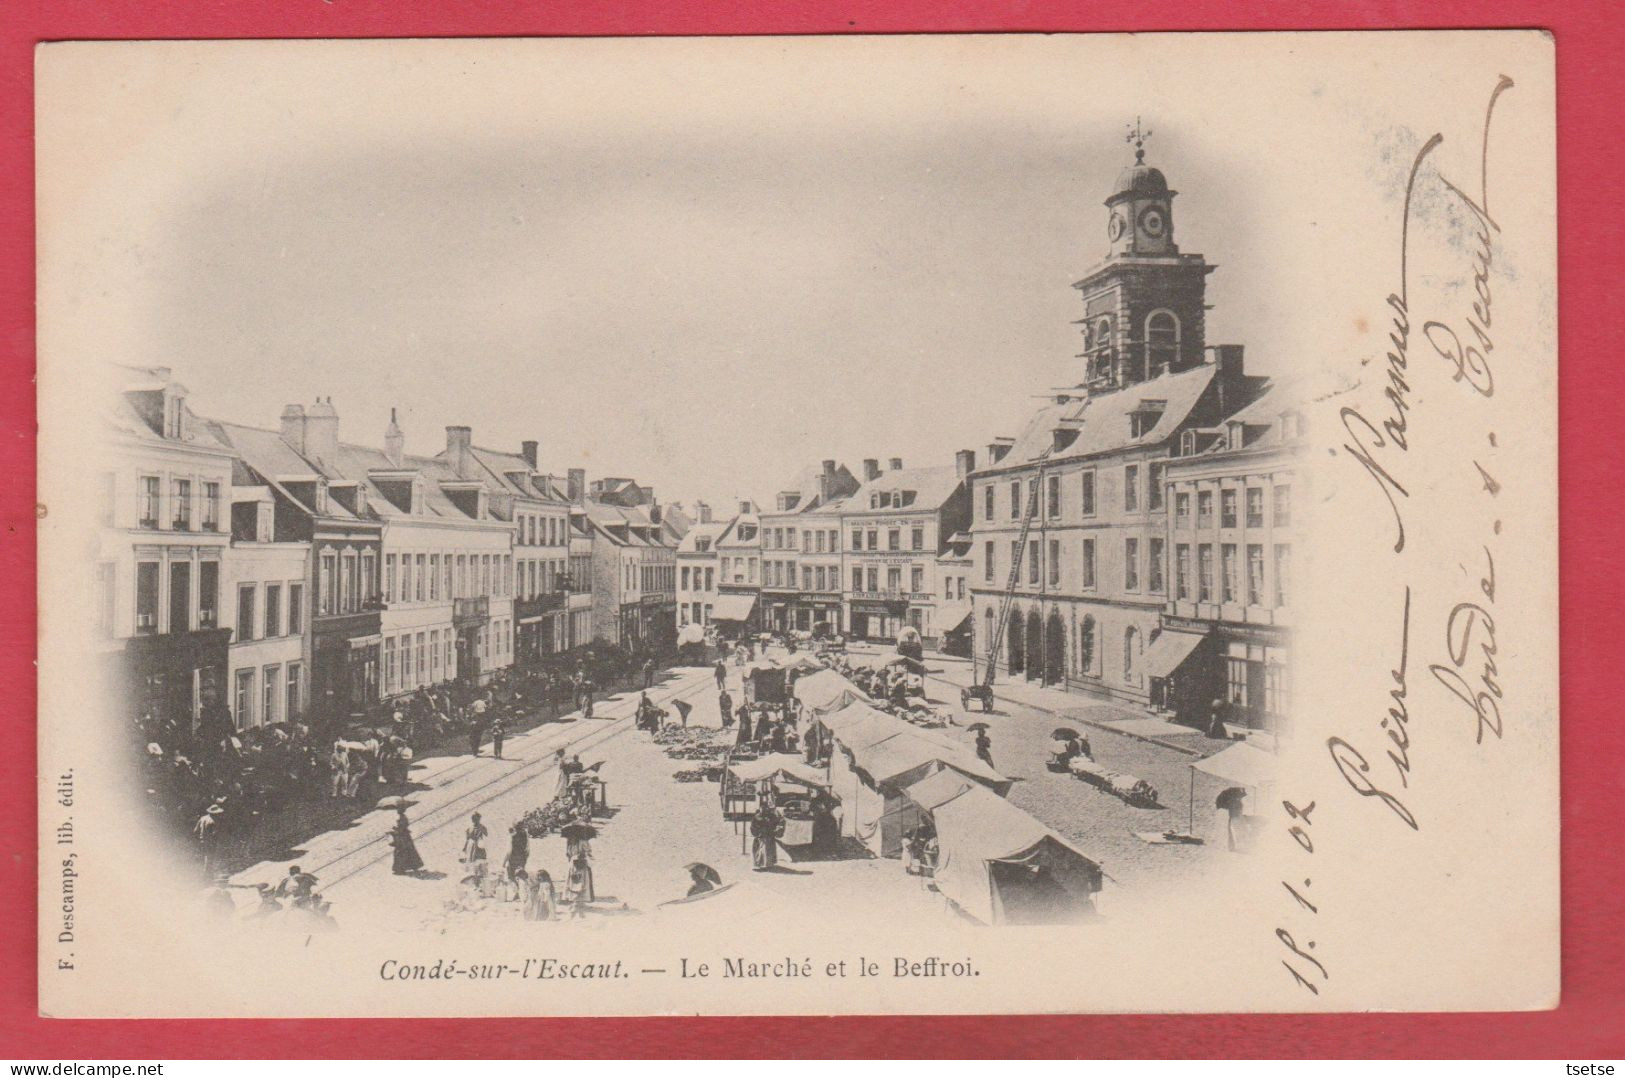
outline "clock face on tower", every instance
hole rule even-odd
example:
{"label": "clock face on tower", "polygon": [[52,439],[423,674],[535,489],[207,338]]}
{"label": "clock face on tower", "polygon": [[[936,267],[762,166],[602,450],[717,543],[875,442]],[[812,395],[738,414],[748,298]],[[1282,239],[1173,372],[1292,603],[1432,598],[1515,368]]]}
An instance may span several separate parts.
{"label": "clock face on tower", "polygon": [[1144,211],[1140,219],[1141,228],[1147,235],[1153,238],[1161,238],[1166,230],[1166,219],[1162,211],[1156,207],[1151,207]]}
{"label": "clock face on tower", "polygon": [[1122,236],[1126,226],[1125,220],[1121,214],[1114,212],[1110,217],[1108,224],[1108,236],[1111,241],[1115,242]]}

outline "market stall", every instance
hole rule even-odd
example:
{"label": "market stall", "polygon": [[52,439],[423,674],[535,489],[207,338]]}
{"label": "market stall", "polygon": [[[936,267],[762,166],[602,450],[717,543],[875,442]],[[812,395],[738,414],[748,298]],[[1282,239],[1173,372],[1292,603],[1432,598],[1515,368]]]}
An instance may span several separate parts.
{"label": "market stall", "polygon": [[936,890],[966,913],[985,924],[1046,924],[1075,922],[1091,916],[1104,878],[1101,866],[1057,833],[984,786],[944,770],[910,786],[906,792],[914,811],[932,822],[936,845],[934,877]]}
{"label": "market stall", "polygon": [[1256,829],[1257,816],[1246,812],[1245,797],[1251,796],[1255,805],[1261,803],[1276,783],[1278,765],[1275,755],[1248,742],[1238,742],[1211,756],[1191,764],[1189,828],[1193,834],[1198,771],[1222,786],[1215,798],[1215,810],[1223,816],[1215,828],[1223,833],[1230,848],[1249,846],[1251,836]]}

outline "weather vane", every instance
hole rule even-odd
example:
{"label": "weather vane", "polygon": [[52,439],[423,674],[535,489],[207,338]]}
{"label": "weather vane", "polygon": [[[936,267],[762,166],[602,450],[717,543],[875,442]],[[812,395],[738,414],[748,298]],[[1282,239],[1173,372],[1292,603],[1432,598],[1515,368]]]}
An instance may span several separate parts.
{"label": "weather vane", "polygon": [[1136,149],[1136,164],[1143,164],[1144,158],[1144,141],[1154,133],[1150,130],[1142,130],[1141,119],[1137,116],[1134,124],[1130,127],[1126,125],[1128,132],[1125,137],[1125,141],[1134,144]]}

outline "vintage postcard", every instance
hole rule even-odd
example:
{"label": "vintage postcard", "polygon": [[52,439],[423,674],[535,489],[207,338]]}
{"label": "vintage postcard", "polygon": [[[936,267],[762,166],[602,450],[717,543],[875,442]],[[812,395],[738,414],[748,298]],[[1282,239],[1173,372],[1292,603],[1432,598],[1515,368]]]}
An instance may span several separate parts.
{"label": "vintage postcard", "polygon": [[52,1016],[385,1016],[1459,1010],[1551,1008],[1559,991],[1554,43],[1538,31],[683,39],[61,42],[37,50],[40,541],[40,996]]}

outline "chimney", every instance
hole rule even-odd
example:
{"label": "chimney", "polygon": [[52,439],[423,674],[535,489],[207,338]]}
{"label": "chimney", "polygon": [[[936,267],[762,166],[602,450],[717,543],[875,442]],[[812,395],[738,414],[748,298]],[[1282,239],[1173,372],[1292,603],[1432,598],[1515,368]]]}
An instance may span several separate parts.
{"label": "chimney", "polygon": [[446,453],[448,461],[456,474],[462,478],[467,478],[470,470],[471,426],[446,426]]}
{"label": "chimney", "polygon": [[867,458],[863,460],[863,471],[865,483],[876,479],[880,476],[881,472],[878,459],[872,458]]}
{"label": "chimney", "polygon": [[955,456],[956,474],[959,479],[964,480],[975,468],[975,451],[970,449],[963,449],[956,452]]}
{"label": "chimney", "polygon": [[304,454],[331,468],[336,462],[339,434],[339,418],[329,396],[325,401],[319,398],[305,416]]}
{"label": "chimney", "polygon": [[1241,392],[1244,373],[1243,345],[1218,345],[1214,347],[1216,370],[1214,381],[1217,389],[1219,414],[1224,415],[1241,403]]}
{"label": "chimney", "polygon": [[818,481],[818,497],[821,505],[826,505],[833,499],[837,479],[836,462],[831,459],[821,461],[821,469]]}
{"label": "chimney", "polygon": [[696,505],[697,522],[703,524],[709,524],[713,523],[712,510],[708,503],[699,500]]}
{"label": "chimney", "polygon": [[281,416],[281,437],[284,442],[297,452],[303,452],[305,439],[305,412],[302,405],[291,403],[285,406]]}
{"label": "chimney", "polygon": [[579,505],[583,503],[585,496],[586,481],[585,476],[585,469],[579,468],[572,468],[567,470],[567,478],[566,491],[568,500],[572,503]]}
{"label": "chimney", "polygon": [[903,469],[903,459],[899,457],[890,458],[889,465],[891,471],[899,471]]}
{"label": "chimney", "polygon": [[396,408],[392,407],[389,424],[386,428],[384,443],[385,454],[393,467],[401,468],[404,456],[404,436],[398,425]]}
{"label": "chimney", "polygon": [[663,510],[658,502],[651,500],[647,511],[652,523],[658,525],[662,522]]}
{"label": "chimney", "polygon": [[532,471],[538,470],[538,456],[539,442],[534,440],[527,440],[521,442],[521,455],[525,460]]}
{"label": "chimney", "polygon": [[739,504],[739,515],[747,515],[753,512],[752,503],[748,500],[741,500]]}

